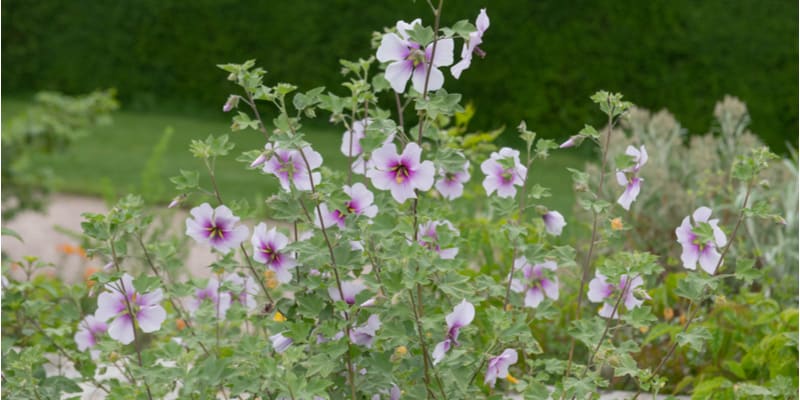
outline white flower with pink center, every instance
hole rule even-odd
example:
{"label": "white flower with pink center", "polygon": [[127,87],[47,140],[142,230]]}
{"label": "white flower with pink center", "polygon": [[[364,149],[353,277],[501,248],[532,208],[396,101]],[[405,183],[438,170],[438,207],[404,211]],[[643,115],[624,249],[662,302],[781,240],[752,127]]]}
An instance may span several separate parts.
{"label": "white flower with pink center", "polygon": [[435,187],[443,197],[449,200],[453,200],[462,196],[465,183],[469,181],[470,175],[468,171],[469,167],[469,163],[467,160],[460,171],[450,172],[440,169]]}
{"label": "white flower with pink center", "polygon": [[451,74],[457,79],[459,78],[461,73],[468,68],[471,64],[473,53],[483,57],[485,56],[485,52],[478,47],[482,42],[482,38],[484,34],[489,27],[490,23],[488,15],[486,13],[486,9],[481,9],[475,23],[477,30],[469,34],[469,39],[464,43],[461,54],[461,60],[451,67]]}
{"label": "white flower with pink center", "polygon": [[433,361],[434,366],[441,361],[452,346],[459,346],[458,337],[460,329],[468,325],[473,321],[475,314],[475,307],[464,299],[461,303],[454,307],[453,312],[446,316],[447,332],[445,340],[437,344],[432,352]]}
{"label": "white flower with pink center", "polygon": [[543,222],[544,222],[547,233],[551,235],[557,236],[562,233],[563,228],[566,224],[564,217],[557,211],[549,211],[542,215]]}
{"label": "white flower with pink center", "polygon": [[243,306],[249,310],[253,309],[258,305],[255,298],[259,291],[259,287],[253,278],[249,276],[243,277],[235,273],[231,273],[225,276],[224,281],[233,283],[237,287],[233,291],[229,292],[232,298],[238,301]]}
{"label": "white flower with pink center", "polygon": [[290,270],[296,267],[296,260],[292,257],[291,253],[283,250],[289,242],[288,237],[281,233],[274,227],[268,231],[266,223],[260,223],[256,227],[251,240],[253,247],[254,254],[253,256],[256,261],[266,265],[270,269],[275,272],[277,280],[283,283],[291,282],[292,274]]}
{"label": "white flower with pink center", "polygon": [[[675,231],[678,243],[682,246],[681,259],[685,268],[692,270],[696,269],[698,262],[703,270],[712,275],[715,273],[721,257],[718,248],[722,248],[727,242],[726,234],[718,227],[719,219],[710,219],[712,211],[709,207],[699,207],[692,215],[695,224],[691,223],[689,215],[684,218],[681,225]],[[694,229],[701,224],[708,224],[711,228],[713,235],[713,240],[705,241],[697,236]]]}
{"label": "white flower with pink center", "polygon": [[[325,228],[335,225],[342,229],[345,227],[345,221],[348,215],[362,216],[371,219],[377,215],[378,207],[373,204],[374,196],[363,183],[357,183],[351,186],[347,185],[343,186],[343,191],[351,198],[345,202],[343,207],[331,211],[326,203],[319,204]],[[315,226],[321,226],[319,216],[315,213]]]}
{"label": "white flower with pink center", "polygon": [[233,215],[232,211],[228,207],[221,205],[214,209],[207,203],[206,203],[192,209],[190,213],[193,218],[186,219],[186,234],[191,237],[197,242],[202,244],[206,244],[223,253],[227,253],[233,248],[237,246],[247,238],[249,230],[246,226],[236,226],[240,218]]}
{"label": "white flower with pink center", "polygon": [[515,186],[524,186],[527,174],[527,168],[520,163],[519,156],[519,151],[507,147],[503,147],[499,152],[493,152],[490,157],[481,164],[481,169],[486,175],[482,184],[488,196],[496,191],[499,196],[504,198],[516,196],[516,190]]}
{"label": "white flower with pink center", "polygon": [[309,146],[304,146],[301,151],[276,148],[273,151],[273,156],[264,164],[263,171],[272,174],[278,178],[281,186],[286,191],[290,191],[290,185],[293,184],[296,189],[302,191],[310,191],[312,188],[312,179],[315,186],[321,182],[321,174],[313,171],[321,166],[323,160],[321,155]]}
{"label": "white flower with pink center", "polygon": [[350,330],[350,339],[354,344],[366,347],[371,349],[377,330],[382,326],[378,315],[374,314],[370,316],[365,324]]}
{"label": "white flower with pink center", "polygon": [[431,91],[440,89],[444,82],[444,74],[436,67],[448,66],[453,63],[453,54],[454,42],[451,38],[440,39],[436,45],[436,51],[433,55],[433,42],[424,47],[420,44],[412,41],[407,32],[412,29],[414,25],[421,24],[421,19],[416,19],[409,24],[402,21],[397,22],[397,34],[393,33],[385,34],[377,51],[377,59],[381,62],[391,62],[386,69],[385,77],[396,93],[404,93],[407,81],[411,79],[415,90],[420,93],[424,92],[426,77],[428,73],[428,65],[432,63],[427,89]]}
{"label": "white flower with pink center", "polygon": [[442,249],[439,244],[439,235],[437,231],[438,227],[447,227],[453,234],[458,235],[458,230],[449,221],[443,220],[441,221],[430,221],[420,225],[419,230],[420,235],[419,244],[426,248],[434,251],[438,253],[441,259],[453,259],[457,256],[459,249],[455,247],[452,248]]}
{"label": "white flower with pink center", "polygon": [[[596,277],[590,282],[587,297],[591,302],[598,303],[602,302],[603,304],[599,312],[600,317],[615,319],[619,318],[620,310],[623,305],[628,311],[641,306],[644,300],[639,299],[634,296],[634,291],[639,287],[643,285],[643,279],[639,276],[635,277],[628,283],[629,275],[621,275],[618,284],[609,283],[607,277],[599,272],[596,272]],[[621,292],[623,297],[617,310],[614,309]],[[651,298],[645,294],[645,298]]]}
{"label": "white flower with pink center", "polygon": [[132,275],[125,273],[120,280],[106,284],[105,291],[98,296],[98,305],[95,315],[96,320],[105,322],[114,319],[108,326],[108,332],[109,336],[123,344],[130,344],[135,338],[134,330],[136,326],[144,332],[153,332],[158,330],[166,317],[166,312],[160,304],[163,296],[161,288],[149,293],[138,293],[134,287]]}
{"label": "white flower with pink center", "polygon": [[644,146],[641,146],[639,150],[632,146],[628,146],[626,150],[625,154],[632,157],[634,162],[633,166],[625,168],[616,172],[616,179],[619,185],[626,188],[616,202],[626,210],[629,210],[632,203],[639,195],[641,188],[641,184],[645,179],[638,177],[638,172],[648,159],[648,155]]}
{"label": "white flower with pink center", "polygon": [[187,308],[192,315],[194,315],[204,302],[208,301],[213,305],[215,315],[220,319],[225,319],[227,311],[230,307],[231,303],[231,296],[229,292],[220,291],[220,285],[219,280],[215,277],[211,277],[208,282],[207,286],[204,288],[195,289],[195,296],[188,301]]}
{"label": "white flower with pink center", "polygon": [[[335,283],[328,287],[328,293],[333,301],[344,301],[349,305],[354,305],[358,294],[366,288],[364,284],[358,281],[341,281],[341,294],[338,287]],[[341,298],[343,294],[344,298]]]}
{"label": "white flower with pink center", "polygon": [[365,137],[367,124],[368,126],[370,122],[369,118],[353,122],[351,130],[345,131],[342,138],[342,143],[340,149],[345,156],[351,157],[355,157],[361,154],[363,150],[360,143],[361,139]]}
{"label": "white flower with pink center", "polygon": [[525,298],[524,303],[526,307],[535,308],[547,297],[553,300],[557,300],[559,296],[559,284],[558,279],[553,273],[557,268],[557,264],[552,261],[547,261],[539,264],[531,265],[525,257],[519,257],[514,263],[514,270],[521,270],[524,277],[524,282],[513,278],[510,289],[518,293],[525,292]]}
{"label": "white flower with pink center", "polygon": [[[78,330],[74,336],[77,347],[79,351],[84,351],[93,347],[96,346],[99,336],[107,332],[108,327],[105,322],[98,319],[93,315],[88,315],[79,323]],[[92,355],[94,359],[96,353],[92,349]]]}
{"label": "white flower with pink center", "polygon": [[421,148],[415,143],[409,143],[405,148],[402,154],[398,154],[394,145],[390,143],[376,150],[372,154],[373,167],[367,172],[367,176],[375,187],[381,190],[390,190],[393,198],[401,204],[408,199],[417,198],[415,190],[427,191],[432,187],[434,179],[435,169],[431,161],[420,162]]}

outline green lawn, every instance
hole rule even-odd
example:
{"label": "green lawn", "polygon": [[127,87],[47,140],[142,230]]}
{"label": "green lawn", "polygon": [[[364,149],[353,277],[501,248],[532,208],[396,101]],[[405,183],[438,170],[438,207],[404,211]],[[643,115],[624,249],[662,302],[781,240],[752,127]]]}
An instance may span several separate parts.
{"label": "green lawn", "polygon": [[[166,203],[177,194],[169,178],[182,169],[203,171],[201,160],[193,158],[187,149],[191,140],[204,138],[211,134],[217,135],[228,133],[236,146],[231,155],[217,161],[217,173],[221,191],[226,198],[245,198],[252,200],[265,197],[279,189],[277,181],[252,170],[247,170],[243,164],[234,160],[241,152],[263,147],[263,136],[253,131],[230,133],[229,124],[222,115],[216,118],[181,114],[160,114],[132,112],[123,110],[114,113],[114,124],[97,128],[88,136],[77,141],[64,153],[51,156],[39,161],[53,168],[59,180],[57,190],[62,192],[114,197],[130,193],[141,193],[143,189],[156,195],[160,202]],[[572,151],[557,151],[547,161],[534,163],[531,170],[531,181],[550,188],[554,196],[544,203],[558,209],[565,215],[571,214],[573,195],[570,176],[565,167],[582,168],[583,158]],[[342,130],[335,128],[312,128],[303,129],[314,148],[321,153],[328,168],[344,170],[347,160],[339,151]],[[158,170],[159,179],[147,180],[147,186],[143,187],[142,171],[167,127],[174,131]],[[24,109],[26,102],[19,99],[2,99],[2,119],[4,127],[9,119]],[[473,166],[473,182],[479,182],[482,175],[478,166]]]}

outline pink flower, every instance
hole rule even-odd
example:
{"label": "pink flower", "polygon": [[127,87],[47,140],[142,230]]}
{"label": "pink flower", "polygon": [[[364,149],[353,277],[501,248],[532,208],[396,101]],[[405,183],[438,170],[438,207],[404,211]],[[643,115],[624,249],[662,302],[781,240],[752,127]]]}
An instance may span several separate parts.
{"label": "pink flower", "polygon": [[629,210],[631,203],[637,199],[641,189],[641,183],[644,179],[637,176],[640,169],[648,160],[648,156],[644,145],[639,150],[632,146],[628,146],[626,150],[626,155],[631,156],[634,162],[634,166],[625,168],[616,172],[616,178],[619,185],[625,187],[623,194],[619,198],[617,203],[621,205],[625,210]]}
{"label": "pink flower", "polygon": [[628,180],[625,173],[618,171],[616,174],[618,184],[625,187],[624,191],[616,202],[626,210],[629,210],[631,203],[636,200],[640,192],[641,186],[643,179],[635,176]]}
{"label": "pink flower", "polygon": [[190,218],[186,220],[186,234],[191,237],[197,242],[203,244],[208,244],[222,253],[226,253],[246,239],[249,232],[247,226],[235,226],[241,218],[234,216],[228,207],[221,205],[214,209],[207,203],[206,203],[192,209],[190,213],[194,219]]}
{"label": "pink flower", "polygon": [[549,234],[557,236],[561,234],[563,228],[566,224],[564,217],[557,211],[549,211],[542,216],[546,230]]}
{"label": "pink flower", "polygon": [[[302,147],[302,153],[297,150],[289,150],[277,148],[274,149],[273,157],[264,164],[263,171],[275,175],[279,180],[281,187],[286,191],[290,191],[290,185],[293,184],[297,190],[304,191],[310,191],[312,188],[312,180],[314,185],[320,184],[321,174],[313,171],[322,165],[323,160],[321,155],[309,146]],[[308,162],[308,167],[303,157],[304,154]]]}
{"label": "pink flower", "polygon": [[223,106],[223,112],[228,112],[237,107],[240,97],[236,95],[230,95]]}
{"label": "pink flower", "polygon": [[[113,319],[108,328],[109,336],[123,344],[130,344],[134,339],[134,328],[136,324],[143,332],[153,332],[158,330],[166,317],[166,311],[160,305],[163,296],[161,288],[152,292],[142,294],[137,292],[133,285],[133,279],[127,272],[120,280],[106,284],[105,291],[98,296],[98,305],[95,315],[96,320],[104,322]],[[130,310],[127,308],[130,303]]]}
{"label": "pink flower", "polygon": [[516,188],[513,186],[524,186],[527,174],[527,168],[520,163],[519,156],[519,151],[504,146],[499,152],[493,152],[490,157],[481,164],[481,169],[486,175],[483,181],[483,186],[489,196],[496,191],[499,196],[504,198],[516,196]]}
{"label": "pink flower", "polygon": [[494,387],[497,377],[502,379],[507,377],[509,372],[508,371],[509,367],[517,362],[518,355],[515,349],[507,349],[500,355],[489,359],[484,382],[491,387]]}
{"label": "pink flower", "polygon": [[[356,296],[367,287],[364,284],[358,281],[341,281],[341,290],[344,297],[344,301],[349,305],[355,304]],[[336,284],[328,287],[328,291],[329,295],[333,301],[342,301],[342,297]]]}
{"label": "pink flower", "polygon": [[415,190],[428,191],[433,184],[434,166],[431,161],[424,161],[420,163],[421,149],[417,144],[412,142],[407,145],[402,154],[398,155],[394,144],[387,144],[373,152],[372,159],[374,163],[372,169],[368,170],[367,175],[375,187],[381,190],[390,190],[393,198],[398,202],[402,203],[411,198],[417,198]]}
{"label": "pink flower", "polygon": [[257,305],[255,297],[259,293],[259,289],[254,279],[248,276],[247,277],[243,277],[235,273],[231,273],[225,276],[224,281],[233,283],[237,288],[242,288],[229,292],[232,299],[235,299],[239,301],[241,305],[250,310],[254,309]]}
{"label": "pink flower", "polygon": [[[345,227],[345,220],[348,215],[364,216],[371,219],[377,215],[378,207],[373,204],[374,196],[363,183],[357,183],[352,186],[346,185],[342,189],[350,198],[341,209],[330,211],[326,203],[320,204],[320,210],[323,217],[324,224],[326,228],[335,224],[342,229]],[[321,225],[317,214],[315,212],[315,223],[318,227]]]}
{"label": "pink flower", "polygon": [[256,227],[251,240],[254,252],[253,256],[256,261],[264,264],[275,272],[278,281],[285,283],[291,281],[292,275],[290,270],[296,267],[296,261],[289,252],[282,251],[288,243],[288,238],[280,232],[274,227],[268,231],[266,223],[259,223]]}
{"label": "pink flower", "polygon": [[[681,259],[686,269],[695,270],[698,263],[704,271],[712,275],[715,273],[721,257],[718,248],[722,248],[727,242],[726,234],[718,227],[719,219],[713,219],[709,220],[712,210],[707,207],[699,207],[693,214],[694,226],[690,221],[690,217],[686,216],[679,227],[675,231],[678,243],[680,243],[682,247]],[[701,239],[695,234],[694,229],[701,224],[707,224],[711,226],[714,239],[703,243]]]}
{"label": "pink flower", "polygon": [[531,266],[525,257],[518,257],[514,263],[514,270],[522,270],[525,281],[524,283],[516,279],[512,280],[511,289],[518,293],[525,291],[525,307],[535,308],[544,300],[545,296],[553,300],[557,300],[559,296],[558,278],[554,276],[545,275],[544,270],[556,271],[557,267],[555,262],[549,261]]}
{"label": "pink flower", "polygon": [[278,333],[278,334],[270,336],[270,340],[272,344],[274,350],[279,354],[285,351],[293,342],[292,338],[285,337],[282,333]]}
{"label": "pink flower", "polygon": [[201,289],[196,289],[194,298],[190,299],[187,305],[187,308],[192,315],[198,310],[204,301],[209,300],[214,306],[215,315],[221,319],[225,319],[226,314],[231,304],[231,296],[229,292],[220,291],[220,283],[216,277],[211,277],[206,287]]}
{"label": "pink flower", "polygon": [[367,322],[363,325],[350,330],[350,339],[354,344],[366,347],[371,348],[373,342],[377,331],[380,327],[381,323],[378,315],[374,314],[369,317]]}
{"label": "pink flower", "polygon": [[488,16],[486,13],[486,9],[481,9],[475,23],[477,30],[469,34],[469,40],[464,43],[461,54],[461,60],[451,67],[451,74],[457,79],[459,78],[461,73],[469,67],[471,63],[473,53],[477,54],[481,57],[485,57],[485,53],[478,47],[482,42],[483,33],[489,28],[490,22]]}
{"label": "pink flower", "polygon": [[108,328],[105,322],[97,319],[94,315],[87,315],[81,322],[74,337],[77,347],[79,351],[84,351],[95,346],[96,346],[98,337],[106,332]]}
{"label": "pink flower", "polygon": [[435,346],[432,356],[434,365],[440,362],[451,347],[451,345],[458,346],[459,344],[457,340],[460,329],[468,325],[473,321],[475,314],[475,310],[473,305],[464,299],[454,308],[453,312],[446,316],[447,330],[446,339]]}
{"label": "pink flower", "polygon": [[560,149],[572,147],[576,146],[578,143],[578,139],[575,139],[579,136],[571,136],[571,137],[560,145],[559,146]]}
{"label": "pink flower", "polygon": [[342,138],[342,143],[340,149],[345,156],[352,157],[358,156],[362,153],[362,149],[360,142],[365,136],[365,129],[370,122],[369,118],[353,122],[351,130],[345,131]]}
{"label": "pink flower", "polygon": [[447,66],[453,64],[453,50],[454,44],[452,39],[440,39],[436,45],[436,54],[432,54],[433,44],[429,44],[423,49],[421,45],[410,40],[406,30],[411,30],[413,26],[421,23],[421,19],[416,19],[409,24],[399,20],[397,24],[397,34],[393,33],[385,34],[377,51],[377,59],[381,62],[391,62],[386,69],[385,77],[395,91],[400,94],[404,91],[407,81],[411,79],[415,90],[421,94],[424,90],[428,64],[432,64],[427,89],[431,91],[440,89],[444,82],[444,74],[436,67]]}
{"label": "pink flower", "polygon": [[587,297],[591,302],[598,303],[602,301],[603,305],[599,312],[600,317],[616,319],[619,318],[619,308],[614,313],[614,307],[621,291],[625,289],[620,307],[620,309],[623,304],[628,311],[641,306],[643,300],[637,299],[634,295],[634,291],[643,284],[643,279],[639,276],[635,277],[630,283],[627,288],[625,288],[628,283],[628,275],[622,275],[618,285],[611,284],[607,281],[607,277],[596,271],[596,277],[590,282]]}
{"label": "pink flower", "polygon": [[466,161],[463,166],[462,170],[454,173],[447,172],[441,168],[438,175],[439,177],[435,185],[436,188],[443,197],[447,199],[452,200],[462,196],[464,187],[464,183],[469,182],[470,176],[468,170],[470,162]]}
{"label": "pink flower", "polygon": [[439,239],[437,228],[442,226],[447,228],[456,235],[458,235],[458,230],[448,221],[444,220],[442,221],[430,221],[420,225],[419,228],[420,235],[419,244],[438,253],[441,259],[454,259],[458,253],[459,249],[455,247],[445,249],[441,249],[438,243]]}

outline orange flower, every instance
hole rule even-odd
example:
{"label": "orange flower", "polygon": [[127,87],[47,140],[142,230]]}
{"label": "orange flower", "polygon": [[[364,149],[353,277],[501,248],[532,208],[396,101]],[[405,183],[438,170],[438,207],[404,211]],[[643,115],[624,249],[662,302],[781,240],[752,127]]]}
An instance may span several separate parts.
{"label": "orange flower", "polygon": [[91,266],[85,269],[84,274],[84,279],[88,287],[92,287],[95,283],[91,278],[95,273],[99,271],[99,269]]}
{"label": "orange flower", "polygon": [[177,319],[176,322],[176,326],[179,331],[181,331],[186,328],[186,322],[182,319]]}
{"label": "orange flower", "polygon": [[668,307],[664,309],[663,314],[665,320],[671,320],[674,316],[674,310],[671,308]]}
{"label": "orange flower", "polygon": [[62,243],[57,246],[58,251],[62,252],[63,254],[70,255],[78,255],[82,257],[82,258],[86,258],[86,253],[84,249],[80,246],[74,246],[70,244],[66,243]]}
{"label": "orange flower", "polygon": [[612,219],[610,223],[611,225],[611,229],[616,231],[624,229],[623,228],[623,223],[620,217],[619,217]]}
{"label": "orange flower", "polygon": [[273,318],[274,321],[278,322],[282,322],[286,321],[286,317],[281,313],[280,312],[276,312]]}

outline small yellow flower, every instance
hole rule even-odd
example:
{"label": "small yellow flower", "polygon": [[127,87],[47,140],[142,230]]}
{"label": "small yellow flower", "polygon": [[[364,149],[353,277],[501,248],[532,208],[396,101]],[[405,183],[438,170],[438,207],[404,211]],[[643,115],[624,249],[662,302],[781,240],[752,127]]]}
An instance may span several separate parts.
{"label": "small yellow flower", "polygon": [[273,289],[277,287],[279,285],[279,281],[278,280],[274,278],[271,278],[267,280],[267,286],[269,289]]}
{"label": "small yellow flower", "polygon": [[394,354],[398,357],[402,357],[406,355],[408,351],[406,346],[401,345],[396,348]]}
{"label": "small yellow flower", "polygon": [[516,384],[520,382],[509,373],[506,377],[506,379],[512,384]]}
{"label": "small yellow flower", "polygon": [[266,280],[273,279],[275,278],[275,272],[271,270],[267,269],[263,274],[263,275]]}
{"label": "small yellow flower", "polygon": [[610,223],[611,225],[611,229],[616,231],[624,229],[623,228],[623,223],[620,217],[619,217],[612,219]]}
{"label": "small yellow flower", "polygon": [[674,310],[671,308],[668,307],[664,309],[663,313],[664,319],[668,321],[672,319],[674,316]]}
{"label": "small yellow flower", "polygon": [[681,314],[679,320],[681,325],[685,324],[686,322],[686,318],[685,314]]}
{"label": "small yellow flower", "polygon": [[643,326],[639,328],[640,332],[643,333],[643,334],[648,332],[649,331],[649,327],[645,326]]}
{"label": "small yellow flower", "polygon": [[286,317],[281,313],[280,312],[276,312],[273,318],[273,321],[279,322],[283,322],[286,321]]}
{"label": "small yellow flower", "polygon": [[507,311],[511,311],[513,307],[511,304],[507,304],[505,307],[506,312]]}

